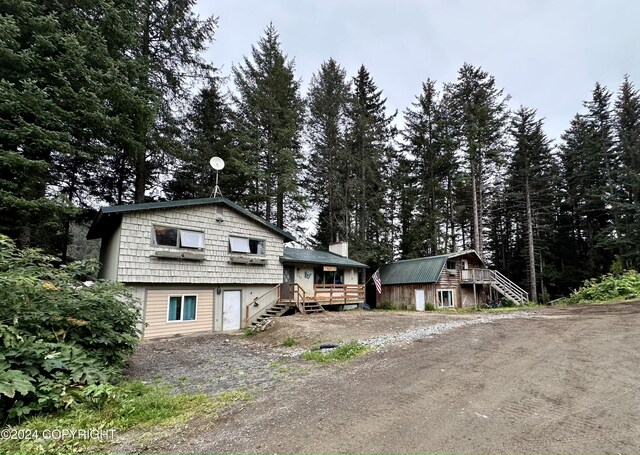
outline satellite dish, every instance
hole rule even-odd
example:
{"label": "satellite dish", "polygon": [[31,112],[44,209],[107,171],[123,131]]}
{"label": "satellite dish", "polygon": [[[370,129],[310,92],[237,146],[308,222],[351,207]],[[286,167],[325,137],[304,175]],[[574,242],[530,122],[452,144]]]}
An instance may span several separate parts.
{"label": "satellite dish", "polygon": [[214,170],[218,171],[223,169],[225,165],[224,161],[221,158],[217,157],[212,157],[209,162],[211,166]]}
{"label": "satellite dish", "polygon": [[218,193],[222,196],[222,193],[218,185],[218,172],[224,168],[225,164],[223,160],[219,157],[212,157],[209,162],[211,166],[216,172],[216,181],[214,190],[212,194],[213,197],[217,197]]}

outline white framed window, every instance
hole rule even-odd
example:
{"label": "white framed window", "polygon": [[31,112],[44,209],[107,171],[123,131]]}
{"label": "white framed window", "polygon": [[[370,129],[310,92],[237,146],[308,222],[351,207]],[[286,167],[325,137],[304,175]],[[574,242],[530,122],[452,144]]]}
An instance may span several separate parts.
{"label": "white framed window", "polygon": [[167,312],[167,322],[174,322],[195,321],[197,317],[197,305],[198,295],[171,295],[168,297]]}
{"label": "white framed window", "polygon": [[450,289],[444,290],[437,290],[437,301],[438,307],[443,308],[451,308],[455,306],[454,297],[454,291]]}
{"label": "white framed window", "polygon": [[256,255],[265,255],[265,241],[261,239],[254,239],[241,237],[231,236],[229,238],[229,248],[230,252],[235,253],[240,253]]}
{"label": "white framed window", "polygon": [[194,249],[204,249],[204,234],[203,232],[166,226],[154,225],[152,233],[152,240],[155,245]]}

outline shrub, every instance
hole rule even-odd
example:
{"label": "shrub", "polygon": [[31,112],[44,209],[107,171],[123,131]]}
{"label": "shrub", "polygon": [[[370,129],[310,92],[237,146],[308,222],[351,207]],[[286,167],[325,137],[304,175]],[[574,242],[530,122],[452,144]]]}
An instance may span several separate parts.
{"label": "shrub", "polygon": [[389,301],[383,301],[385,302],[381,302],[380,306],[376,308],[383,310],[394,310],[396,309],[396,305],[393,302]]}
{"label": "shrub", "polygon": [[629,270],[616,275],[610,274],[604,275],[598,278],[591,279],[584,282],[582,287],[563,302],[569,304],[576,304],[603,301],[611,300],[619,298],[628,298],[640,294],[640,274],[634,270]]}
{"label": "shrub", "polygon": [[119,378],[124,363],[133,351],[139,335],[140,309],[134,299],[121,285],[100,281],[88,287],[79,280],[94,276],[98,265],[96,261],[82,262],[59,266],[56,258],[44,255],[36,250],[18,250],[9,238],[0,235],[0,342],[4,348],[0,356],[0,413],[14,419],[38,411],[48,411],[71,406],[81,397],[83,386],[102,383]]}
{"label": "shrub", "polygon": [[425,311],[435,311],[435,307],[434,303],[430,302],[426,302],[425,305]]}

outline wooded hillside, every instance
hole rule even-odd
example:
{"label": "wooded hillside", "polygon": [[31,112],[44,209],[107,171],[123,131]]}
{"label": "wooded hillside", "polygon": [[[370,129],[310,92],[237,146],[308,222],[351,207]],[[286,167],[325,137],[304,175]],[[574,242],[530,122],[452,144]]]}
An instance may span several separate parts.
{"label": "wooded hillside", "polygon": [[[100,205],[210,196],[216,179],[207,161],[217,155],[227,162],[219,181],[224,195],[321,249],[337,238],[350,241],[352,258],[376,267],[388,261],[474,248],[498,269],[527,289],[534,300],[567,293],[582,281],[610,270],[640,266],[640,96],[629,77],[621,75],[620,87],[608,88],[596,83],[561,138],[546,137],[542,115],[532,106],[509,110],[509,95],[484,68],[463,62],[455,81],[424,81],[411,106],[390,106],[365,64],[351,75],[329,56],[313,75],[298,75],[273,24],[226,78],[201,56],[213,39],[218,20],[194,15],[194,0],[125,0],[63,1],[5,0],[0,6],[0,231],[14,238],[20,247],[36,246],[67,259],[74,226],[89,221]],[[303,222],[317,219],[315,233],[307,237]],[[301,91],[301,77],[310,81],[306,94]]]}

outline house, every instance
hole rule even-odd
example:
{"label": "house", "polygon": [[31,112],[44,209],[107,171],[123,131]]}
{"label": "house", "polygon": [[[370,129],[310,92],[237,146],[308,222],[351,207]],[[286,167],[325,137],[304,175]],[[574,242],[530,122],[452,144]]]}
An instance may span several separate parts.
{"label": "house", "polygon": [[488,269],[480,256],[473,249],[460,252],[429,257],[405,260],[383,265],[380,269],[382,293],[377,296],[377,307],[390,304],[400,309],[413,309],[424,312],[426,302],[430,303],[436,308],[455,308],[472,307],[485,303],[496,292],[518,303],[525,303],[528,299],[527,293],[497,271]]}
{"label": "house", "polygon": [[281,299],[294,299],[299,288],[308,301],[313,302],[320,306],[337,306],[341,309],[355,308],[358,304],[363,303],[365,298],[364,271],[368,266],[348,258],[348,242],[338,242],[329,246],[329,252],[284,247],[283,264],[283,286],[281,290]]}
{"label": "house", "polygon": [[[309,285],[306,274],[317,267],[340,267],[344,272],[343,283],[334,283],[327,304],[338,304],[337,296],[342,295],[343,303],[357,301],[344,297],[352,291],[344,286],[354,281],[352,269],[363,265],[335,255],[322,262],[323,253],[295,252],[286,257],[284,244],[296,240],[293,236],[224,197],[102,207],[86,235],[88,239],[102,239],[100,257],[100,278],[121,282],[142,302],[143,320],[143,337],[149,338],[208,331],[227,331],[240,329],[267,315],[276,316],[293,305],[304,313],[316,296],[314,281]],[[283,277],[307,293],[303,299],[290,299],[288,294],[281,297]],[[298,280],[291,280],[291,266],[302,274]],[[312,262],[300,258],[306,254]]]}

